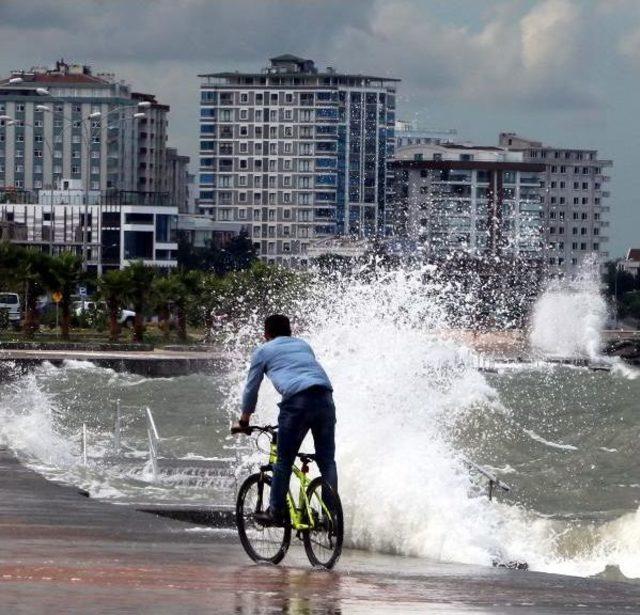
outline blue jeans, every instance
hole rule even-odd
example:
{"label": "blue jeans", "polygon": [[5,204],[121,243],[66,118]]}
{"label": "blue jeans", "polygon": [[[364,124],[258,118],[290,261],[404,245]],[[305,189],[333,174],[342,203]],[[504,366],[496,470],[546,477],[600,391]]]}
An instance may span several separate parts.
{"label": "blue jeans", "polygon": [[274,468],[270,497],[270,509],[277,515],[286,514],[286,496],[295,459],[306,434],[311,430],[315,447],[316,461],[322,476],[337,493],[337,472],[334,458],[335,452],[335,409],[331,391],[322,387],[312,387],[295,395],[279,404],[280,410],[278,421],[278,458]]}

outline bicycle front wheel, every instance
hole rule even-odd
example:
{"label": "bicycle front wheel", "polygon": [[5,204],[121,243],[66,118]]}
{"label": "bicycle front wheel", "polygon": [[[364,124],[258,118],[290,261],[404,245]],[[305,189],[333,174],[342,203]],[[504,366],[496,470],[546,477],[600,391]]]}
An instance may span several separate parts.
{"label": "bicycle front wheel", "polygon": [[242,485],[238,494],[236,506],[236,523],[241,543],[249,557],[257,562],[270,562],[277,565],[284,558],[290,545],[291,533],[291,525],[287,522],[284,527],[266,527],[254,521],[255,513],[264,511],[268,508],[271,480],[270,476],[257,473],[248,477]]}
{"label": "bicycle front wheel", "polygon": [[338,495],[329,484],[320,477],[316,477],[309,485],[307,489],[307,496],[314,523],[314,529],[304,531],[303,536],[304,547],[308,558],[312,565],[319,566],[329,569],[333,568],[341,555],[344,531],[342,506]]}

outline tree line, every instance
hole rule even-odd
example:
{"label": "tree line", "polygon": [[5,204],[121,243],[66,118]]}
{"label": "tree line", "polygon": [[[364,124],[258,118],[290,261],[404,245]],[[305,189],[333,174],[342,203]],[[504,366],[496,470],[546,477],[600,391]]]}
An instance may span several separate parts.
{"label": "tree line", "polygon": [[40,327],[39,297],[60,293],[60,335],[63,340],[70,340],[75,294],[79,285],[86,284],[96,290],[93,299],[104,301],[110,340],[117,342],[123,331],[118,317],[123,308],[130,308],[135,312],[132,341],[139,343],[144,340],[147,319],[151,315],[157,315],[160,330],[168,335],[170,327],[174,326],[179,340],[186,342],[188,326],[204,327],[207,332],[228,321],[263,315],[272,310],[284,310],[298,295],[302,287],[303,275],[279,266],[268,265],[252,258],[243,258],[241,263],[227,262],[227,267],[207,270],[190,269],[183,265],[172,271],[146,266],[140,261],[133,262],[121,270],[109,270],[99,278],[82,270],[82,258],[70,251],[52,256],[35,249],[22,248],[9,243],[0,243],[0,289],[19,293],[23,297],[24,315],[22,326],[26,338],[33,338]]}

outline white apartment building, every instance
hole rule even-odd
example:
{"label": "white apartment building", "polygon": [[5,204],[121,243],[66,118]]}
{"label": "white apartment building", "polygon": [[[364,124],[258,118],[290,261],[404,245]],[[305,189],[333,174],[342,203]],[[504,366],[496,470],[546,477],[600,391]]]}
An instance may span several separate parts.
{"label": "white apartment building", "polygon": [[225,72],[201,75],[199,208],[201,212],[224,224],[248,224],[253,242],[264,260],[296,266],[307,264],[309,249],[314,240],[346,235],[364,237],[386,232],[387,162],[394,155],[395,79],[371,76],[339,73],[333,69],[318,70],[313,61],[289,55],[271,58],[269,67],[257,73]]}
{"label": "white apartment building", "polygon": [[541,179],[541,196],[544,207],[545,244],[548,270],[551,275],[573,275],[585,257],[596,255],[601,264],[609,257],[606,248],[608,241],[609,214],[610,208],[606,203],[610,194],[605,185],[611,180],[604,169],[612,166],[612,161],[599,159],[597,150],[551,147],[513,133],[501,133],[499,137],[500,145],[512,151],[522,152],[524,161],[545,165]]}
{"label": "white apartment building", "polygon": [[394,225],[395,235],[409,239],[429,257],[443,257],[450,253],[459,252],[473,255],[502,254],[540,260],[543,255],[543,215],[539,189],[543,165],[523,161],[522,153],[509,151],[503,148],[440,141],[436,143],[418,143],[399,148],[392,163],[394,204]]}

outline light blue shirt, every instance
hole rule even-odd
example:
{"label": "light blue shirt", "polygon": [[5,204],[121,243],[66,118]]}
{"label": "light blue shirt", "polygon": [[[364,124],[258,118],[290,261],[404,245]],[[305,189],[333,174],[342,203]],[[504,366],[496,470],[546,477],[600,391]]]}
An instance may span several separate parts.
{"label": "light blue shirt", "polygon": [[242,413],[253,413],[257,403],[259,389],[265,373],[284,401],[294,395],[313,386],[321,386],[333,391],[331,383],[326,373],[317,360],[310,346],[302,339],[286,336],[279,336],[256,349],[253,355],[242,399]]}

